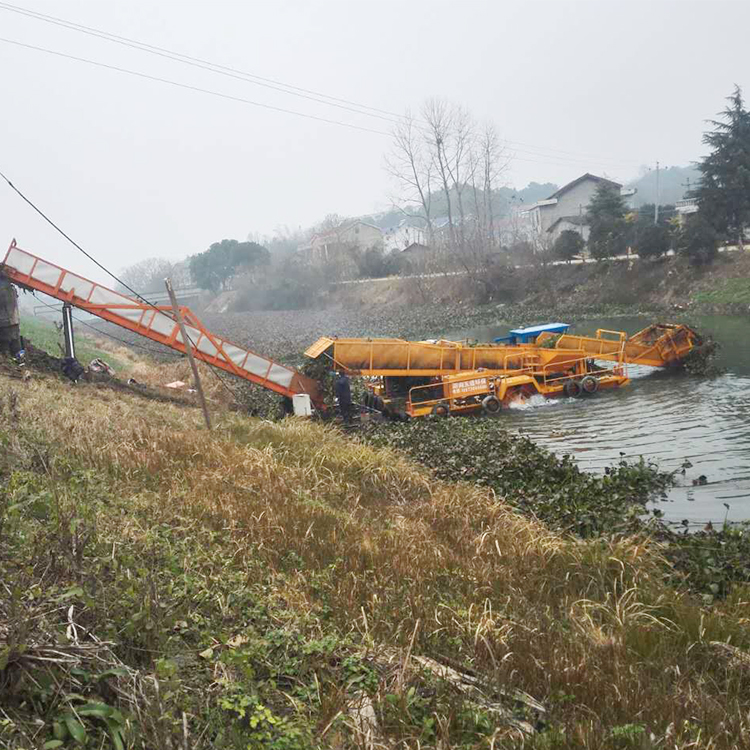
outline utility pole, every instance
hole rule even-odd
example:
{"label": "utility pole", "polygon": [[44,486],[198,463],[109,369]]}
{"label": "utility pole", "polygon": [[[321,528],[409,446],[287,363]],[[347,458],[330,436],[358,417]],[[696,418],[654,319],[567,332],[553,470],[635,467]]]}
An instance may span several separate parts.
{"label": "utility pole", "polygon": [[63,328],[65,348],[65,357],[68,359],[75,359],[76,355],[75,350],[74,334],[72,312],[72,306],[68,302],[64,303],[62,312],[63,316]]}
{"label": "utility pole", "polygon": [[182,340],[194,377],[195,388],[198,393],[206,425],[208,430],[212,429],[211,421],[205,396],[202,387],[196,363],[193,356],[192,345],[188,337],[180,309],[170,279],[165,279],[165,283],[176,320],[180,329]]}
{"label": "utility pole", "polygon": [[660,198],[659,193],[659,162],[657,159],[656,164],[656,195],[654,215],[654,224],[658,226],[659,210],[659,202]]}
{"label": "utility pole", "polygon": [[683,197],[688,200],[692,199],[691,190],[691,181],[688,176],[685,183],[681,183],[682,187],[686,188],[685,193]]}

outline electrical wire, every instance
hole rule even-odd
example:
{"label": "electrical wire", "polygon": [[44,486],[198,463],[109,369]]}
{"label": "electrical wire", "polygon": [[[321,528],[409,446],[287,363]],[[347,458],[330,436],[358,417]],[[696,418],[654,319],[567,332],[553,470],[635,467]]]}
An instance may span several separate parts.
{"label": "electrical wire", "polygon": [[[408,120],[407,116],[350,100],[260,76],[235,68],[122,36],[57,17],[45,14],[5,2],[0,2],[0,9],[8,11],[117,44],[239,80],[349,111],[359,114],[374,117],[396,124],[402,123]],[[581,152],[568,151],[510,139],[504,139],[507,144],[514,144],[514,149],[526,154],[545,156],[549,155],[537,152],[544,151],[561,154],[560,158],[582,162],[588,162],[594,159],[601,163],[624,166],[640,165],[641,161],[595,156]],[[428,124],[424,119],[414,118],[413,122]],[[517,146],[524,146],[538,151],[530,151]]]}
{"label": "electrical wire", "polygon": [[367,127],[284,108],[188,84],[97,61],[6,38],[0,37],[1,42],[71,60],[152,81],[162,83],[183,89],[287,114],[291,114],[308,119],[390,137],[390,133]]}
{"label": "electrical wire", "polygon": [[[94,263],[103,271],[129,291],[137,298],[161,314],[165,312],[159,309],[154,303],[146,299],[118,277],[98,261],[77,243],[56,224],[39,208],[16,187],[4,173],[0,170],[0,175],[14,191],[48,223],[69,242]],[[209,371],[213,373],[236,401],[236,394],[217,372],[215,368],[209,367]],[[197,350],[197,346],[188,333],[186,332],[189,343]]]}
{"label": "electrical wire", "polygon": [[[251,83],[266,84],[271,88],[294,95],[307,95],[303,98],[321,97],[313,100],[336,106],[335,101],[350,106],[344,107],[350,111],[368,110],[375,114],[370,116],[388,116],[381,119],[389,119],[395,122],[393,118],[404,119],[404,115],[357,102],[344,98],[332,96],[321,92],[285,83],[278,80],[257,75],[232,67],[223,65],[129,38],[57,17],[45,14],[0,1],[0,9],[18,13],[22,15],[120,44],[188,64],[194,64],[198,67],[245,80]],[[362,111],[361,114],[368,114],[368,111]],[[331,102],[321,101],[325,99]]]}
{"label": "electrical wire", "polygon": [[[94,60],[6,38],[0,36],[0,42],[86,64],[96,67],[130,75],[139,78],[172,86],[186,90],[282,113],[295,115],[304,118],[383,136],[392,137],[392,133],[339,120],[335,120],[295,110],[279,107],[237,96],[200,87]],[[558,166],[570,166],[581,163],[591,164],[591,160],[562,156],[550,156],[513,147],[515,160]],[[515,156],[515,152],[525,153],[545,157],[542,159],[532,159]],[[599,166],[612,169],[623,168],[621,164],[607,165],[603,163]]]}
{"label": "electrical wire", "polygon": [[[90,329],[98,335],[102,335],[127,346],[141,349],[150,353],[154,353],[156,349],[135,342],[131,342],[118,337],[91,324],[75,316],[72,316],[77,323]],[[31,289],[31,294],[37,301],[51,310],[57,313],[62,312],[57,307],[46,302],[36,295],[36,290]],[[171,348],[157,342],[153,342],[157,346],[161,346],[175,352]],[[179,356],[176,352],[174,356]]]}

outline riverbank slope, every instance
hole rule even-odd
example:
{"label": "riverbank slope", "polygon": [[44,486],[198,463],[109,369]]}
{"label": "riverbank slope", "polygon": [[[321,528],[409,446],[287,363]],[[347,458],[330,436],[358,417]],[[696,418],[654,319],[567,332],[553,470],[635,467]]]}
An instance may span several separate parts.
{"label": "riverbank slope", "polygon": [[493,274],[486,285],[467,275],[432,276],[421,278],[372,280],[338,285],[329,293],[328,304],[351,306],[410,305],[463,302],[467,303],[490,302],[532,307],[536,309],[567,307],[572,308],[608,307],[697,309],[708,312],[746,313],[750,310],[750,253],[721,253],[711,266],[705,267],[690,266],[683,258],[672,257],[651,261],[614,261],[598,263],[525,267]]}
{"label": "riverbank slope", "polygon": [[518,513],[492,491],[473,484],[442,481],[392,448],[371,448],[322,425],[294,420],[273,424],[217,409],[215,432],[206,433],[194,406],[160,403],[90,384],[74,386],[51,375],[19,380],[0,375],[0,582],[0,742],[7,748],[110,742],[116,747],[282,748],[390,746],[455,747],[584,747],[687,746],[727,750],[750,742],[745,591],[741,587],[710,609],[665,583],[670,569],[656,546],[643,539],[572,539]]}

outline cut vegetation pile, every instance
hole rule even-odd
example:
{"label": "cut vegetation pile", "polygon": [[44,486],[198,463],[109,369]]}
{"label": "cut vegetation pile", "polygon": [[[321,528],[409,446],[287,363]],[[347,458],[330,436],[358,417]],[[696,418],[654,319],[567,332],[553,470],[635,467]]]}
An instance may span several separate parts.
{"label": "cut vegetation pile", "polygon": [[[23,383],[0,376],[0,746],[10,748],[54,747],[213,748],[407,747],[436,748],[736,748],[750,743],[750,682],[747,590],[739,587],[709,609],[665,583],[670,569],[656,547],[641,540],[567,537],[515,512],[512,479],[528,447],[503,458],[504,496],[473,483],[441,481],[391,447],[373,447],[347,439],[335,430],[293,420],[275,424],[222,412],[214,434],[200,429],[200,412],[105,390],[37,377]],[[538,486],[539,497],[553,491],[553,484]]]}

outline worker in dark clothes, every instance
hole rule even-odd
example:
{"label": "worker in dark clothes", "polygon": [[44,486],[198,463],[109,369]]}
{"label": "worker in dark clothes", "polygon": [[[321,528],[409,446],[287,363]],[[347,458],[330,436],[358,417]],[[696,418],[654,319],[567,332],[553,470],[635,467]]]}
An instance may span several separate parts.
{"label": "worker in dark clothes", "polygon": [[16,288],[0,271],[0,354],[4,353],[16,356],[21,349],[20,322]]}
{"label": "worker in dark clothes", "polygon": [[349,379],[345,372],[340,372],[337,377],[334,384],[334,390],[338,405],[339,412],[344,421],[348,423],[351,419],[352,402],[351,399],[351,387]]}

